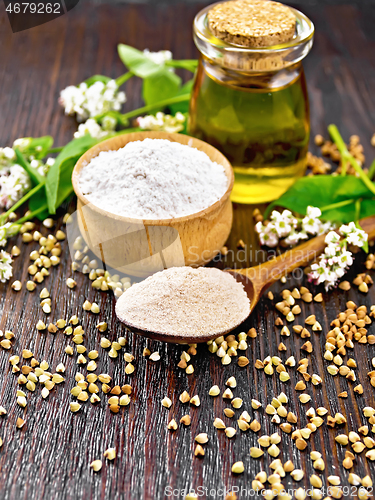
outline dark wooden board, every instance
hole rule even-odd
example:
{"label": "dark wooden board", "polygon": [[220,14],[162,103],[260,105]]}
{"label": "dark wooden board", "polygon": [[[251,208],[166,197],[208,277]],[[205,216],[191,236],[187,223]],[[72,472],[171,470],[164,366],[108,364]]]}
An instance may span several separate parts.
{"label": "dark wooden board", "polygon": [[[219,488],[237,486],[249,489],[256,473],[263,468],[268,471],[269,459],[251,460],[248,452],[259,436],[249,431],[230,440],[211,426],[215,417],[225,418],[222,409],[228,405],[221,397],[213,399],[208,396],[210,385],[217,384],[223,389],[228,376],[234,375],[239,383],[234,393],[244,399],[244,409],[261,417],[262,435],[278,430],[264,411],[254,412],[249,404],[252,397],[258,399],[265,405],[283,389],[290,399],[289,408],[298,414],[302,424],[306,424],[305,409],[310,405],[301,405],[293,388],[299,376],[291,369],[292,381],[285,384],[254,369],[255,359],[277,354],[280,328],[275,327],[276,311],[265,296],[243,329],[254,326],[260,335],[249,342],[248,355],[251,364],[241,370],[235,362],[226,367],[202,345],[193,361],[195,372],[188,376],[176,366],[183,348],[152,342],[127,333],[115,319],[113,298],[108,293],[92,291],[88,278],[76,272],[77,289],[68,290],[64,281],[71,275],[69,252],[65,241],[62,262],[34,293],[12,291],[8,285],[0,285],[1,329],[12,329],[17,337],[10,352],[0,350],[0,404],[8,408],[8,415],[0,418],[0,436],[5,440],[0,452],[0,496],[1,500],[72,499],[161,499],[167,497],[166,486],[175,489],[174,498],[183,497],[181,489],[203,487],[208,489],[201,498],[221,498]],[[97,72],[117,77],[125,71],[116,53],[116,43],[121,42],[152,50],[171,49],[177,58],[197,57],[191,38],[191,25],[194,15],[203,4],[185,3],[138,5],[98,5],[82,2],[68,14],[46,25],[12,36],[2,3],[0,10],[0,144],[8,145],[19,136],[52,134],[58,146],[69,141],[76,127],[73,120],[64,116],[57,103],[59,91],[69,84],[75,84]],[[311,100],[312,133],[324,133],[329,122],[337,123],[344,136],[359,133],[369,160],[373,154],[369,139],[375,130],[375,68],[374,7],[358,0],[349,5],[327,6],[320,2],[306,6],[305,11],[315,22],[317,30],[315,45],[305,64]],[[78,414],[71,414],[69,405],[74,373],[78,370],[75,356],[68,357],[63,350],[71,341],[60,332],[54,335],[35,331],[36,320],[44,317],[39,305],[39,292],[44,284],[50,290],[53,301],[51,320],[78,314],[87,333],[85,345],[100,352],[98,372],[108,372],[118,384],[130,383],[133,387],[132,402],[116,415],[111,414],[104,400],[95,407],[88,402]],[[325,377],[323,387],[307,386],[315,406],[326,406],[332,414],[339,411],[347,416],[348,424],[343,430],[355,430],[365,422],[361,408],[375,405],[374,392],[367,379],[375,347],[356,344],[353,357],[358,361],[357,378],[365,387],[365,396],[354,395],[351,385],[341,378],[326,376],[326,363],[322,358],[325,337],[324,333],[311,335],[314,351],[311,357],[312,371]],[[10,372],[9,354],[20,354],[23,348],[31,349],[39,361],[46,359],[53,370],[60,361],[66,365],[67,381],[52,392],[48,400],[42,400],[39,388],[29,397],[26,411],[16,405],[17,377]],[[313,473],[309,450],[320,450],[327,463],[325,475],[338,474],[346,486],[348,473],[340,466],[344,453],[333,440],[338,432],[324,426],[310,439],[307,451],[299,453],[288,436],[283,435],[281,460],[291,459],[306,471],[305,479],[298,484],[288,479],[282,482],[290,487],[308,486],[308,476]],[[349,299],[368,306],[374,303],[375,294],[373,286],[366,296],[355,291],[324,293],[324,304],[304,304],[297,322],[302,324],[307,315],[314,313],[326,333],[331,322]],[[240,237],[247,245],[245,257],[237,255],[237,265],[242,266],[254,261],[256,246],[251,219],[252,208],[236,205],[233,229],[227,246],[234,251]],[[101,336],[95,328],[98,319],[108,321],[110,340],[123,335],[129,340],[127,350],[135,356],[136,371],[131,377],[124,374],[124,359],[111,360],[98,345]],[[88,465],[110,446],[116,446],[118,455],[113,464],[105,461],[101,473],[94,474]],[[14,265],[14,277],[26,281],[29,251],[38,245],[22,246],[22,253]],[[210,438],[204,459],[193,458],[194,436],[199,432],[208,432]],[[130,81],[127,87],[127,110],[141,105],[139,81]],[[288,351],[282,354],[283,359],[292,354],[298,359],[305,356],[299,351],[303,341],[293,334],[284,340]],[[171,417],[178,419],[185,413],[192,415],[192,425],[172,433],[165,427]],[[201,407],[195,408],[179,403],[178,396],[184,389],[201,397]],[[375,479],[374,468],[362,455],[356,461],[354,472],[362,477],[368,473]],[[81,310],[85,298],[101,305],[100,318]],[[155,363],[143,359],[142,352],[145,345],[160,352],[161,360]],[[231,465],[237,460],[245,461],[245,473],[238,477],[231,474]],[[297,278],[272,287],[276,297],[282,288],[301,284],[303,280]],[[168,395],[174,403],[169,411],[161,407],[162,398]],[[363,257],[359,256],[351,275],[364,270]],[[16,418],[25,415],[26,425],[21,431],[15,428]],[[348,388],[349,399],[337,399],[337,393]],[[54,230],[62,224],[60,215]]]}

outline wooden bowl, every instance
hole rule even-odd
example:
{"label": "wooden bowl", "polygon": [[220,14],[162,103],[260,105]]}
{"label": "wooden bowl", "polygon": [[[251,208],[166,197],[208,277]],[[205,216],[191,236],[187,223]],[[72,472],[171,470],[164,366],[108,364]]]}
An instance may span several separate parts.
{"label": "wooden bowl", "polygon": [[[151,131],[130,133],[114,137],[100,143],[89,150],[79,159],[73,171],[72,178],[73,187],[78,199],[77,206],[78,226],[88,246],[107,266],[121,272],[135,276],[145,276],[165,268],[187,265],[198,266],[206,264],[218,253],[228,238],[232,223],[232,207],[230,196],[234,181],[233,169],[225,156],[212,146],[200,140],[182,134]],[[118,150],[130,142],[147,139],[164,139],[193,147],[206,153],[211,160],[223,165],[228,181],[227,190],[219,200],[209,207],[191,215],[168,219],[142,219],[128,218],[108,212],[94,205],[82,194],[79,184],[79,177],[81,169],[102,151]]]}

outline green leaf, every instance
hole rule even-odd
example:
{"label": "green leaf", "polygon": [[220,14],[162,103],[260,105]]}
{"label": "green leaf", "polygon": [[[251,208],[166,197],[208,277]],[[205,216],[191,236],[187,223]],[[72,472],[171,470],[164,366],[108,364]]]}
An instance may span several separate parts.
{"label": "green leaf", "polygon": [[162,64],[157,64],[148,58],[143,52],[124,44],[118,44],[118,52],[122,61],[132,74],[143,79],[143,97],[146,105],[151,105],[158,102],[172,97],[176,95],[180,87],[181,83],[181,78]]}
{"label": "green leaf", "polygon": [[[61,163],[59,173],[59,184],[56,199],[56,209],[60,206],[69,195],[73,192],[73,188],[71,180],[72,173],[77,160],[81,156],[68,158]],[[42,193],[38,193],[32,197],[29,203],[29,210],[34,211],[46,206],[46,210],[38,216],[42,219],[52,213],[48,204],[48,200],[46,194],[46,190]]]}
{"label": "green leaf", "polygon": [[59,207],[65,200],[67,198],[72,194],[73,188],[71,180],[72,174],[76,161],[68,160],[65,165],[63,169],[60,174],[60,183],[58,192],[57,199],[56,207]]}
{"label": "green leaf", "polygon": [[37,169],[33,168],[26,159],[18,148],[16,147],[14,150],[16,155],[17,161],[17,162],[28,174],[29,175],[33,185],[36,185],[41,183],[45,181],[45,177],[39,173]]}
{"label": "green leaf", "polygon": [[58,197],[60,185],[60,172],[72,165],[74,165],[81,155],[97,143],[97,139],[93,139],[90,135],[84,135],[86,136],[74,140],[68,143],[57,157],[55,162],[51,167],[46,178],[46,192],[48,208],[50,214],[56,213],[56,209],[58,206]]}
{"label": "green leaf", "polygon": [[355,202],[354,199],[351,203],[342,207],[334,208],[326,210],[322,210],[322,219],[332,221],[347,223],[355,220]]}
{"label": "green leaf", "polygon": [[29,154],[33,155],[37,159],[43,159],[47,154],[50,149],[53,146],[54,140],[52,136],[43,136],[38,138],[32,138],[31,143],[28,149]]}
{"label": "green leaf", "polygon": [[174,97],[178,93],[181,83],[181,78],[164,67],[160,67],[157,72],[148,77],[144,78],[143,83],[143,98],[146,105],[152,105],[163,100]]}
{"label": "green leaf", "polygon": [[361,206],[360,217],[362,219],[370,216],[375,215],[375,198],[371,198],[373,199],[366,199],[362,200]]}
{"label": "green leaf", "polygon": [[87,85],[89,87],[95,83],[99,81],[105,83],[105,84],[109,82],[111,79],[112,78],[102,75],[94,75],[84,81]]}
{"label": "green leaf", "polygon": [[143,52],[136,49],[130,46],[123,44],[118,44],[118,51],[120,58],[124,64],[133,74],[141,78],[146,78],[158,72],[160,66],[148,58]]}
{"label": "green leaf", "polygon": [[[40,220],[44,220],[49,216],[49,212],[47,208],[46,199],[45,195],[44,197],[37,199],[39,198],[35,195],[30,199],[29,206],[29,210],[32,212],[36,211],[40,209],[42,210],[35,216]],[[45,208],[45,210],[41,209]]]}
{"label": "green leaf", "polygon": [[374,178],[375,174],[375,161],[374,159],[370,166],[367,174],[370,180],[372,180]]}
{"label": "green leaf", "polygon": [[[322,219],[346,223],[355,220],[355,199],[359,198],[363,198],[361,206],[360,216],[365,217],[364,213],[372,215],[375,211],[374,195],[361,180],[353,176],[327,176],[304,177],[300,179],[285,193],[280,198],[269,205],[265,213],[265,217],[268,217],[273,208],[277,206],[287,208],[300,214],[306,214],[307,206],[315,206],[322,209],[341,202],[345,203],[344,206],[335,207],[323,212]],[[369,201],[373,208],[370,208]],[[353,200],[352,204],[349,200]]]}
{"label": "green leaf", "polygon": [[[189,111],[189,101],[179,103],[170,105],[169,107],[171,114],[175,115],[178,112],[182,112],[180,113],[187,114]],[[189,93],[191,94],[194,82],[194,79],[190,79],[192,80],[187,81],[179,90],[176,95],[177,96],[184,95]]]}

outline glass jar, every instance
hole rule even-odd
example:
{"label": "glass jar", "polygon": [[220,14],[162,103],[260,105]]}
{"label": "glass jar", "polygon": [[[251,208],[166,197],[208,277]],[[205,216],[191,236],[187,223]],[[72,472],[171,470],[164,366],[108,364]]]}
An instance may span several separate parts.
{"label": "glass jar", "polygon": [[309,52],[313,44],[314,27],[312,22],[298,10],[291,8],[296,17],[296,33],[290,41],[276,46],[254,49],[228,43],[214,36],[209,29],[207,15],[212,5],[199,12],[194,21],[194,41],[201,54],[190,103],[189,134],[208,142],[225,154],[234,167],[235,183],[231,201],[242,203],[256,203],[275,200],[305,173],[310,130],[308,97],[304,73],[301,61]]}

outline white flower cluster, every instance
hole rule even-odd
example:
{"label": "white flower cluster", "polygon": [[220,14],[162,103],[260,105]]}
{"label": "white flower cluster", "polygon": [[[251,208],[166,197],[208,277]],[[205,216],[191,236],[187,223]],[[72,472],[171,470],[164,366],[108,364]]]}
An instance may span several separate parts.
{"label": "white flower cluster", "polygon": [[322,234],[332,228],[331,223],[323,223],[319,218],[321,214],[320,208],[309,206],[307,208],[307,215],[301,219],[296,218],[290,210],[285,210],[281,213],[277,211],[273,211],[270,217],[270,221],[265,224],[258,222],[255,227],[256,232],[258,233],[261,245],[265,245],[269,247],[276,247],[281,240],[287,245],[293,246],[301,240],[304,240],[316,235]]}
{"label": "white flower cluster", "polygon": [[12,259],[9,253],[8,253],[1,249],[0,254],[0,282],[4,282],[8,280],[12,277]]}
{"label": "white flower cluster", "polygon": [[125,92],[119,91],[115,80],[111,80],[107,83],[98,81],[89,86],[84,82],[77,86],[72,85],[67,87],[60,92],[59,103],[64,107],[66,115],[77,115],[77,120],[81,122],[100,114],[111,111],[119,111],[122,105],[126,100]]}
{"label": "white flower cluster", "polygon": [[0,148],[0,168],[3,167],[7,167],[12,164],[12,162],[16,159],[16,155],[14,150],[12,148],[8,147],[3,147],[5,148]]}
{"label": "white flower cluster", "polygon": [[[352,253],[347,248],[349,244],[362,248],[366,244],[368,237],[367,233],[356,226],[354,222],[351,222],[347,225],[343,225],[338,229],[338,233],[334,231],[330,231],[325,238],[326,247],[324,252],[320,257],[317,263],[311,264],[311,271],[309,274],[309,279],[317,284],[324,283],[326,290],[336,285],[338,280],[343,276],[348,268],[352,265],[353,261]],[[341,234],[344,238],[339,238]]]}
{"label": "white flower cluster", "polygon": [[[13,148],[17,147],[26,157],[26,159],[30,162],[30,166],[35,169],[37,169],[40,175],[45,176],[48,172],[50,167],[55,163],[55,159],[51,157],[47,159],[45,163],[41,159],[36,159],[34,155],[30,155],[28,149],[30,147],[32,140],[31,138],[20,138],[15,140],[13,144]],[[38,152],[42,151],[42,145],[35,148]],[[14,159],[17,158],[13,150],[14,155]],[[10,149],[12,148],[3,148],[6,149]]]}
{"label": "white flower cluster", "polygon": [[45,176],[48,172],[50,167],[55,163],[55,159],[51,157],[46,160],[46,163],[43,163],[43,161],[35,159],[31,159],[30,164],[33,168],[37,169],[39,173],[43,176]]}
{"label": "white flower cluster", "polygon": [[3,168],[0,172],[0,208],[10,209],[18,200],[22,198],[27,191],[31,188],[31,182],[29,177],[25,170],[18,164],[11,165],[13,166]]}
{"label": "white flower cluster", "polygon": [[339,229],[340,234],[343,236],[349,245],[353,245],[361,248],[365,246],[368,239],[368,234],[360,228],[356,226],[355,222],[351,222],[347,225],[342,225]]}
{"label": "white flower cluster", "polygon": [[[145,49],[143,52],[147,57],[149,59],[155,63],[156,64],[160,65],[164,65],[166,61],[172,60],[173,59],[173,55],[171,51],[167,50],[163,50],[156,52],[152,52],[148,50],[150,49]],[[173,67],[169,69],[173,71]]]}
{"label": "white flower cluster", "polygon": [[84,123],[79,125],[77,130],[74,134],[74,138],[79,138],[89,134],[92,138],[100,139],[108,135],[109,131],[104,131],[98,123],[94,119],[90,118]]}
{"label": "white flower cluster", "polygon": [[139,127],[144,130],[161,131],[165,131],[170,133],[174,133],[179,132],[184,129],[184,125],[186,118],[181,112],[177,112],[175,116],[170,115],[159,112],[154,115],[147,115],[143,117],[138,117],[136,121]]}
{"label": "white flower cluster", "polygon": [[14,150],[8,147],[0,148],[0,207],[3,208],[8,209],[22,197],[31,187],[31,182],[28,174],[19,164],[14,163],[16,156]]}

